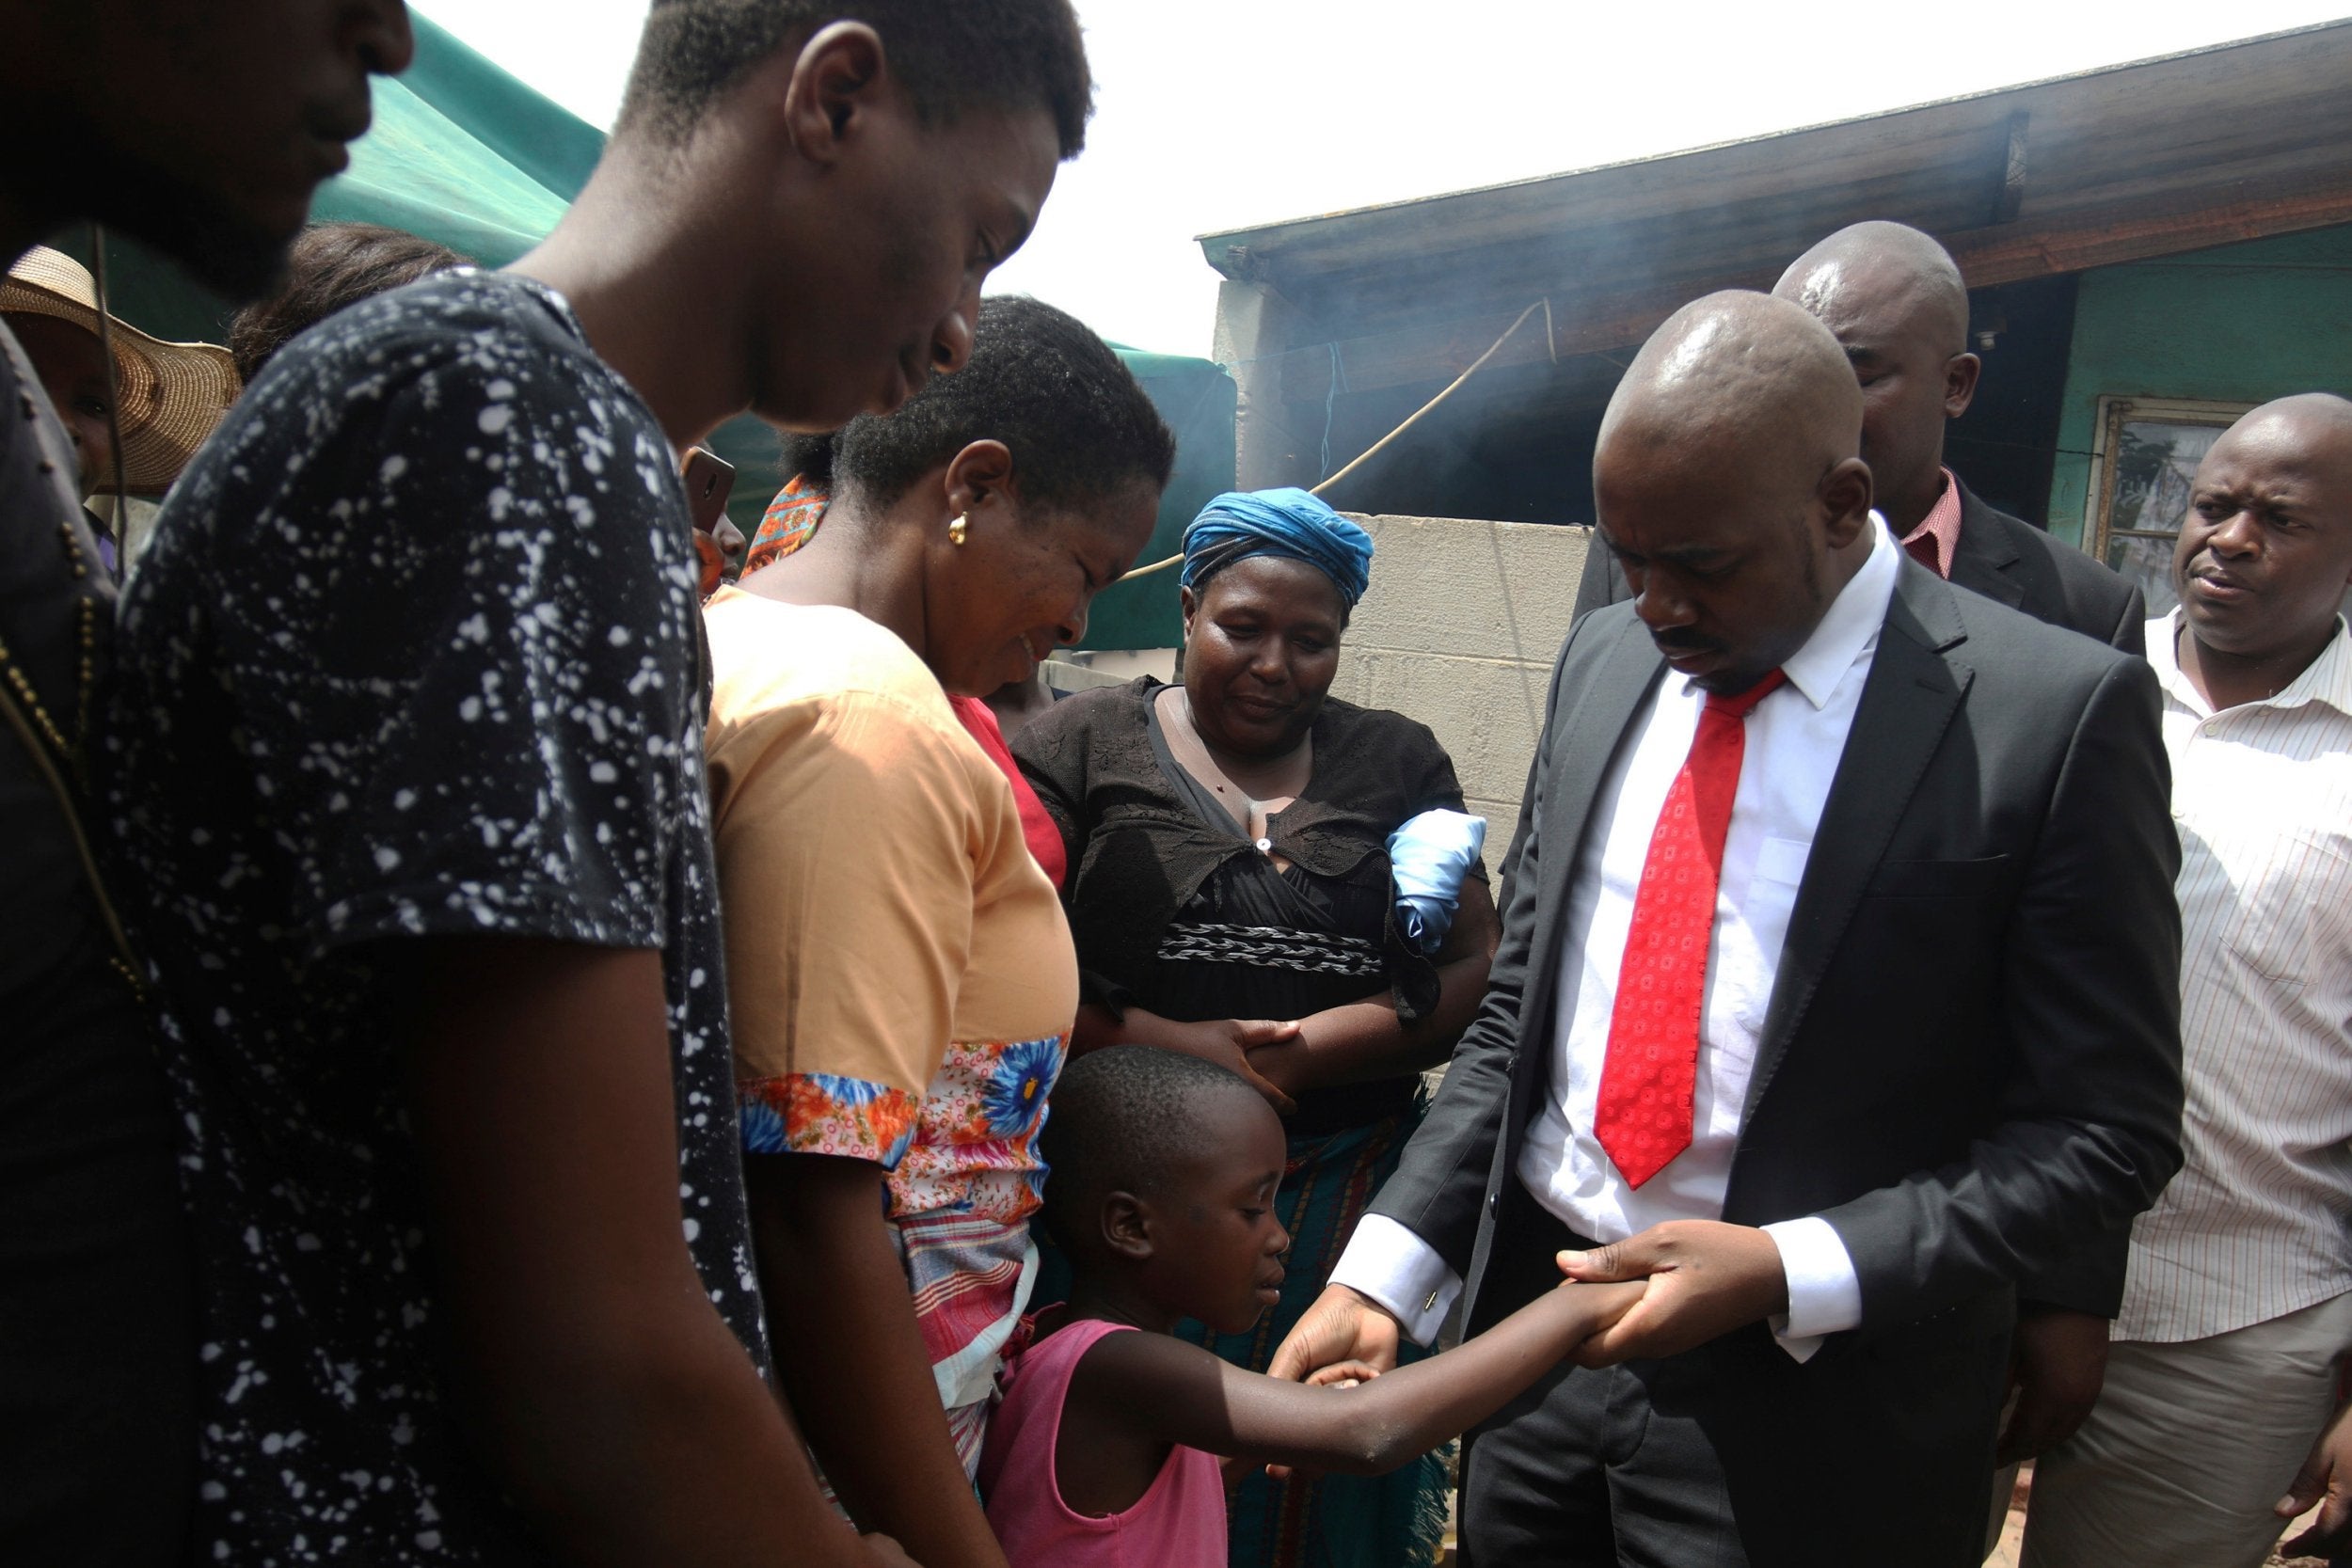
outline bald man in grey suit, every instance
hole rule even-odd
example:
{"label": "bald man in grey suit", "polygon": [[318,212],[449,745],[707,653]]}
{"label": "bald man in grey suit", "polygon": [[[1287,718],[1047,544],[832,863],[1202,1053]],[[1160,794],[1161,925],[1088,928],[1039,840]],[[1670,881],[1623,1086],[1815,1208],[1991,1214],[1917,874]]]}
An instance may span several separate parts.
{"label": "bald man in grey suit", "polygon": [[1425,1339],[1458,1292],[1473,1332],[1560,1280],[1649,1277],[1643,1303],[1473,1435],[1463,1471],[1466,1563],[1964,1567],[1978,1559],[2019,1281],[2052,1274],[2149,1205],[2179,1163],[2177,862],[2153,676],[2144,662],[1953,587],[1900,550],[1872,509],[1858,386],[1829,330],[1789,302],[1735,293],[1686,307],[1642,350],[1605,418],[1594,472],[1599,526],[1642,593],[1578,621],[1563,651],[1518,836],[1490,989],[1432,1111],[1354,1236],[1327,1292],[1277,1354],[1276,1372],[1392,1357],[1400,1334]]}

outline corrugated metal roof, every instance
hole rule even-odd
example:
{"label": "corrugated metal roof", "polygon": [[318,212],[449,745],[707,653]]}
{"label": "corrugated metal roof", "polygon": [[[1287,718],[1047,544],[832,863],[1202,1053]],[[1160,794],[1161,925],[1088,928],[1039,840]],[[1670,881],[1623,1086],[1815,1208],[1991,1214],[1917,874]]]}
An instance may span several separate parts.
{"label": "corrugated metal roof", "polygon": [[1468,364],[1534,298],[1550,299],[1555,339],[1522,332],[1500,364],[1615,350],[1636,343],[1679,304],[1718,287],[1769,286],[1788,260],[1823,235],[1855,220],[1891,217],[1936,233],[1976,287],[2352,220],[2352,22],[2339,22],[1847,120],[1611,166],[1201,237],[1209,262],[1227,277],[1272,287],[1295,309],[1298,365],[1285,367],[1284,400],[1323,396],[1336,356],[1351,390],[1429,381]]}

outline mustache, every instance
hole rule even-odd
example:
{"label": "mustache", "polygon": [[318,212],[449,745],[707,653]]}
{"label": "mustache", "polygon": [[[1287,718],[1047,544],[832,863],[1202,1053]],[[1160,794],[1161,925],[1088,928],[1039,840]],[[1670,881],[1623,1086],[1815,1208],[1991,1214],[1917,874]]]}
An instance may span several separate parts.
{"label": "mustache", "polygon": [[1651,633],[1655,645],[1667,653],[1711,653],[1723,651],[1724,644],[1714,639],[1685,630],[1669,630]]}

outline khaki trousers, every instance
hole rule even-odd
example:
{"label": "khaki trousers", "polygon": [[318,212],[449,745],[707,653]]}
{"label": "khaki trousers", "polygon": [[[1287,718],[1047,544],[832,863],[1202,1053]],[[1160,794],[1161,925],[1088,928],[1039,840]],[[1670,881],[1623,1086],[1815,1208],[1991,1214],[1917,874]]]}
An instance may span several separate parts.
{"label": "khaki trousers", "polygon": [[2272,1512],[2336,1408],[2340,1368],[2352,1343],[2352,1293],[2276,1319],[2205,1339],[2170,1343],[2114,1343],[2099,1402],[2079,1432],[2038,1461],[2022,1557],[2024,1568],[2260,1568],[2281,1534],[2282,1524]]}

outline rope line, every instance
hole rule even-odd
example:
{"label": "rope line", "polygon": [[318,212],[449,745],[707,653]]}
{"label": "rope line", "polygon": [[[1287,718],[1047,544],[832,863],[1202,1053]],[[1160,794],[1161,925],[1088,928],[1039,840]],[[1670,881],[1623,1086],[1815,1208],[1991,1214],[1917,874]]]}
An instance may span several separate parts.
{"label": "rope line", "polygon": [[[1539,309],[1544,313],[1547,349],[1553,364],[1558,364],[1556,335],[1548,295],[1530,304],[1492,344],[1443,389],[1354,460],[1312,487],[1311,493],[1319,497],[1395,441],[1422,419],[1441,404],[1486,365]],[[1320,466],[1327,470],[1329,463],[1329,435],[1336,397],[1341,386],[1342,372],[1337,341],[1328,345],[1331,360],[1331,378],[1327,394],[1327,418]],[[1181,562],[1182,552],[1131,570],[1117,580],[1123,582],[1163,571]]]}

